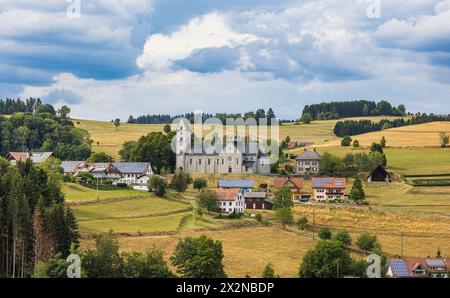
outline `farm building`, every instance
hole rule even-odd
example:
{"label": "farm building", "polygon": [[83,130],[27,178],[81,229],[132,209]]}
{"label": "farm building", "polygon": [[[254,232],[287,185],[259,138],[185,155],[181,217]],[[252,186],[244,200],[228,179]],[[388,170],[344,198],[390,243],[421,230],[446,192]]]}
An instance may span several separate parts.
{"label": "farm building", "polygon": [[337,199],[340,199],[344,197],[344,192],[346,188],[346,178],[312,178],[312,186],[314,193],[314,197],[316,201],[322,202],[326,202],[333,201]]}
{"label": "farm building", "polygon": [[246,209],[263,210],[270,210],[272,209],[272,205],[273,204],[268,201],[267,202],[268,197],[266,192],[244,192],[244,196]]}
{"label": "farm building", "polygon": [[279,178],[275,178],[274,183],[274,187],[277,189],[283,187],[287,187],[291,190],[292,194],[292,199],[295,201],[306,201],[310,199],[311,198],[311,194],[303,192],[304,184],[304,179],[302,178],[286,177],[283,177]]}
{"label": "farm building", "polygon": [[370,182],[390,182],[390,175],[385,169],[385,168],[379,165],[375,170],[371,172],[367,178],[367,181]]}
{"label": "farm building", "polygon": [[388,269],[387,276],[394,278],[450,278],[450,263],[446,259],[434,258],[403,258],[401,259],[390,259],[388,262]]}
{"label": "farm building", "polygon": [[32,162],[36,164],[37,163],[41,163],[45,161],[49,158],[54,156],[53,152],[8,152],[5,157],[11,164],[15,164],[20,161],[25,161],[30,158]]}
{"label": "farm building", "polygon": [[218,189],[214,192],[218,195],[219,213],[244,213],[245,209],[245,202],[242,190],[236,189]]}
{"label": "farm building", "polygon": [[89,173],[93,175],[94,179],[99,179],[100,181],[108,180],[112,180],[113,184],[122,183],[130,185],[146,185],[148,181],[149,177],[153,175],[153,171],[149,162],[124,162],[102,163],[89,163],[73,161],[63,161],[62,164],[65,174],[75,176],[81,173]]}

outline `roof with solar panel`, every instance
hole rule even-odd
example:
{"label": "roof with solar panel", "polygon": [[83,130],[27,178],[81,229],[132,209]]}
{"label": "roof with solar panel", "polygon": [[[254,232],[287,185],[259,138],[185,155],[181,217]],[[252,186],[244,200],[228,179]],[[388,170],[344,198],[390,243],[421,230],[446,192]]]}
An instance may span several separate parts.
{"label": "roof with solar panel", "polygon": [[411,277],[411,274],[405,261],[401,259],[391,259],[393,260],[389,260],[389,265],[391,269],[394,276],[399,278],[406,277]]}
{"label": "roof with solar panel", "polygon": [[116,162],[118,163],[113,163],[113,166],[122,174],[141,174],[145,173],[149,170],[150,164],[151,163],[145,162]]}
{"label": "roof with solar panel", "polygon": [[312,187],[315,188],[334,188],[345,189],[346,187],[346,179],[344,178],[313,178],[312,181]]}
{"label": "roof with solar panel", "polygon": [[249,189],[253,188],[254,184],[254,181],[252,180],[219,180],[219,188],[234,188],[245,189]]}

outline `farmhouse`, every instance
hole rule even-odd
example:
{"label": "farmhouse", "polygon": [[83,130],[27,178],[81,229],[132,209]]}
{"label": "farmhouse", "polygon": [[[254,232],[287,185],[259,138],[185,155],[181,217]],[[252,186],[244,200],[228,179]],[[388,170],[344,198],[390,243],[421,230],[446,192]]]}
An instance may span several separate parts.
{"label": "farmhouse", "polygon": [[311,195],[302,191],[304,187],[304,179],[302,178],[286,177],[283,177],[279,178],[275,178],[274,183],[274,187],[276,188],[287,187],[291,190],[292,194],[292,199],[295,201],[306,201],[310,199]]}
{"label": "farmhouse", "polygon": [[385,168],[380,165],[375,169],[375,170],[371,172],[367,178],[368,183],[373,182],[390,182],[390,175],[385,169]]}
{"label": "farmhouse", "polygon": [[73,161],[63,161],[62,166],[66,174],[75,176],[81,173],[89,173],[93,175],[94,179],[99,179],[101,183],[105,180],[112,180],[113,184],[122,183],[130,185],[140,185],[147,184],[149,177],[153,175],[153,171],[149,162],[124,162],[102,163],[89,163]]}
{"label": "farmhouse", "polygon": [[295,169],[296,174],[301,175],[315,175],[319,174],[320,170],[320,166],[321,156],[317,153],[316,149],[311,150],[305,149],[302,153],[297,156],[296,161],[296,171]]}
{"label": "farmhouse", "polygon": [[215,191],[218,197],[219,211],[221,213],[244,213],[245,209],[245,199],[244,201],[243,191],[236,189],[217,189]]}
{"label": "farmhouse", "polygon": [[36,164],[37,163],[41,163],[45,161],[49,158],[54,156],[53,152],[8,152],[5,158],[12,164],[15,164],[20,161],[25,161],[30,158],[32,162]]}
{"label": "farmhouse", "polygon": [[314,194],[314,200],[321,202],[328,202],[343,198],[344,196],[344,192],[346,188],[346,178],[312,178],[312,186]]}
{"label": "farmhouse", "polygon": [[403,258],[401,259],[392,259],[388,260],[388,267],[387,276],[394,278],[450,278],[450,263],[446,259],[434,258]]}
{"label": "farmhouse", "polygon": [[249,191],[251,192],[244,192],[245,206],[246,209],[261,210],[271,210],[272,208],[272,203],[268,201],[267,200],[267,193],[265,192],[255,192]]}

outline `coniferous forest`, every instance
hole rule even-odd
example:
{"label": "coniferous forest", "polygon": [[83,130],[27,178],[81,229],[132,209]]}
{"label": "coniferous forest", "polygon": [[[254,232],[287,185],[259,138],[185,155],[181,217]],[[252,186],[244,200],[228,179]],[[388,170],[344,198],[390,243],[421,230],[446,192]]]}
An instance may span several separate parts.
{"label": "coniferous forest", "polygon": [[4,158],[0,158],[0,277],[31,277],[38,262],[46,262],[57,254],[67,256],[70,252],[71,247],[78,248],[78,230],[75,217],[70,209],[64,206],[64,196],[61,189],[61,177],[59,161],[52,158],[37,166],[33,165],[30,160],[26,162],[20,162],[16,165],[10,165]]}
{"label": "coniferous forest", "polygon": [[400,105],[397,107],[392,106],[389,102],[383,100],[379,102],[363,100],[351,101],[327,102],[323,102],[319,104],[308,105],[304,106],[303,115],[310,114],[314,120],[326,120],[344,118],[354,117],[377,116],[383,115],[384,116],[404,116],[406,113],[406,109],[404,105]]}

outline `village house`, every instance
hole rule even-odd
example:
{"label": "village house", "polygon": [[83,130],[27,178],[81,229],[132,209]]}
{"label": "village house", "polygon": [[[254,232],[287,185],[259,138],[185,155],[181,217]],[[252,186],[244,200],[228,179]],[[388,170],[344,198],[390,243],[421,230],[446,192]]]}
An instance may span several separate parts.
{"label": "village house", "polygon": [[93,175],[94,179],[98,179],[101,184],[106,180],[111,180],[113,184],[122,183],[138,187],[135,189],[145,189],[150,177],[154,174],[149,162],[123,162],[101,163],[91,163],[72,161],[62,161],[62,167],[66,175],[76,176],[81,173],[89,173]]}
{"label": "village house", "polygon": [[344,198],[345,195],[344,192],[346,188],[346,178],[313,178],[312,181],[313,195],[315,200],[319,202],[331,202],[340,199]]}
{"label": "village house", "polygon": [[272,204],[269,200],[268,202],[268,197],[266,192],[254,191],[256,192],[250,191],[246,191],[248,192],[244,192],[245,206],[246,209],[259,210],[272,210]]}
{"label": "village house", "polygon": [[369,183],[374,182],[390,182],[391,180],[390,174],[387,172],[385,168],[380,165],[379,165],[371,172],[367,178],[367,180]]}
{"label": "village house", "polygon": [[31,159],[32,163],[36,164],[44,162],[49,158],[54,156],[53,152],[8,152],[5,157],[11,164],[15,164],[20,161],[26,161],[27,159]]}
{"label": "village house", "polygon": [[311,150],[307,149],[305,149],[302,153],[297,156],[296,161],[296,166],[295,173],[298,175],[318,175],[320,171],[320,166],[321,156],[317,153],[316,149]]}
{"label": "village house", "polygon": [[307,193],[303,192],[304,184],[304,178],[284,177],[274,178],[274,184],[273,186],[277,189],[282,188],[280,187],[285,187],[289,188],[292,193],[292,199],[295,201],[306,201],[310,199],[311,195]]}
{"label": "village house", "polygon": [[450,278],[450,262],[445,259],[437,258],[415,258],[403,257],[405,258],[389,259],[388,262],[388,267],[387,276],[393,278]]}
{"label": "village house", "polygon": [[227,214],[236,213],[240,214],[245,212],[245,202],[242,190],[238,189],[216,189],[215,192],[218,196],[219,212],[222,213],[229,213]]}

